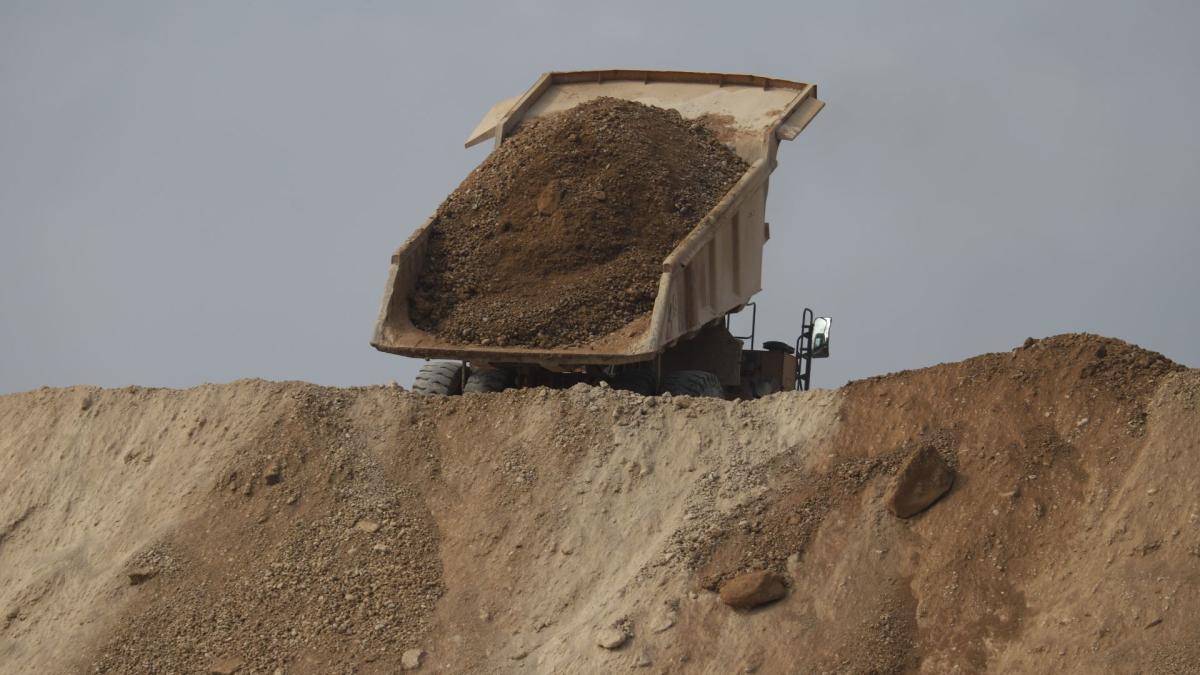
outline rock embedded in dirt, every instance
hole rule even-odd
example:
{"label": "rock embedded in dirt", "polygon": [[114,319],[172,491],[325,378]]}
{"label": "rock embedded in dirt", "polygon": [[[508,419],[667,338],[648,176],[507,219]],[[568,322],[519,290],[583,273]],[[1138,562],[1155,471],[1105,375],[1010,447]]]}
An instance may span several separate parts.
{"label": "rock embedded in dirt", "polygon": [[678,111],[612,98],[597,98],[570,109],[528,121],[496,148],[439,207],[430,226],[427,254],[409,307],[413,324],[450,342],[550,348],[585,344],[620,329],[652,309],[664,259],[745,173],[748,165],[703,124],[684,119]]}
{"label": "rock embedded in dirt", "polygon": [[911,455],[897,473],[887,499],[887,507],[896,517],[909,518],[927,509],[951,489],[955,477],[953,469],[949,466],[933,446],[924,446]]}
{"label": "rock embedded in dirt", "polygon": [[129,584],[135,586],[141,584],[157,575],[157,569],[146,567],[140,567],[128,571]]}
{"label": "rock embedded in dirt", "polygon": [[264,482],[268,485],[273,485],[279,483],[282,475],[280,464],[273,462],[266,467],[264,474]]}
{"label": "rock embedded in dirt", "polygon": [[376,533],[380,528],[380,524],[374,521],[364,519],[360,519],[355,524],[355,529],[368,533]]}
{"label": "rock embedded in dirt", "polygon": [[615,627],[611,627],[603,630],[597,635],[597,644],[604,649],[615,650],[620,648],[625,645],[629,638],[629,634],[627,632]]}
{"label": "rock embedded in dirt", "polygon": [[786,586],[784,578],[780,575],[769,571],[757,570],[740,575],[724,583],[720,588],[719,594],[722,602],[735,609],[750,609],[780,599],[786,595]]}
{"label": "rock embedded in dirt", "polygon": [[401,666],[403,670],[416,670],[420,668],[424,659],[426,652],[420,649],[409,649],[404,652],[401,657]]}
{"label": "rock embedded in dirt", "polygon": [[220,658],[210,663],[206,670],[209,675],[234,675],[240,671],[243,665],[243,661],[235,657]]}

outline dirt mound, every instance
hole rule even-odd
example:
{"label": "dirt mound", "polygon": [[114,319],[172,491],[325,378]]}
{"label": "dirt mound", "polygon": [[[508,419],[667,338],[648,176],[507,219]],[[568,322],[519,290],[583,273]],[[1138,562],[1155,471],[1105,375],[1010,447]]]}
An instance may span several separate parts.
{"label": "dirt mound", "polygon": [[[424,636],[441,589],[436,529],[416,485],[434,469],[418,448],[422,435],[391,414],[398,392],[379,388],[372,396],[305,385],[249,381],[185,391],[77,388],[39,391],[0,399],[0,459],[13,470],[0,483],[0,608],[6,612],[0,644],[1,672],[124,672],[203,672],[226,661],[242,662],[251,673],[262,670],[274,654],[291,653],[287,663],[321,672],[346,669],[386,645],[410,642]],[[117,636],[79,662],[79,633],[110,629]],[[349,420],[382,417],[367,433]],[[402,466],[386,449],[401,443],[407,449]]]}
{"label": "dirt mound", "polygon": [[455,342],[546,347],[582,344],[620,329],[652,308],[664,258],[746,171],[746,164],[699,122],[688,122],[676,111],[602,97],[525,124],[467,177],[439,208],[433,220],[427,256],[410,309],[415,326]]}
{"label": "dirt mound", "polygon": [[[781,394],[753,402],[647,397],[595,387],[425,399],[390,388],[333,389],[252,381],[182,391],[63,389],[0,397],[0,463],[9,468],[0,484],[0,672],[30,672],[398,672],[406,650],[427,651],[421,670],[452,672],[607,672],[648,665],[650,672],[1200,672],[1194,629],[1200,609],[1200,374],[1120,341],[1077,335],[1035,341],[1009,352],[852,383],[841,390]],[[932,447],[956,473],[952,489],[926,511],[902,520],[886,508],[897,470],[914,452]],[[786,597],[752,611],[733,611],[716,593],[725,580],[764,569],[787,579]]]}

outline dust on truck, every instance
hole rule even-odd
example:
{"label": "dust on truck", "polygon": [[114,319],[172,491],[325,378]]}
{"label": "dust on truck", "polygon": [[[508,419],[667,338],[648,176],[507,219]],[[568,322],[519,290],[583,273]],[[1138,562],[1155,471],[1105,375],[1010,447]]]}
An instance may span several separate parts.
{"label": "dust on truck", "polygon": [[[608,385],[648,395],[659,393],[753,399],[777,391],[808,388],[812,359],[828,356],[830,318],[814,316],[807,307],[800,314],[800,335],[792,342],[768,341],[756,350],[756,305],[750,299],[761,289],[762,250],[770,235],[764,219],[769,176],[775,167],[779,141],[794,139],[823,107],[814,85],[752,75],[638,70],[602,70],[546,73],[524,94],[495,104],[466,141],[467,148],[491,138],[497,148],[523,121],[561,111],[598,97],[612,97],[675,110],[688,120],[707,116],[728,121],[721,139],[750,165],[747,171],[664,260],[652,312],[619,331],[577,347],[547,348],[453,343],[412,325],[409,302],[425,262],[432,216],[395,251],[371,344],[380,351],[427,360],[412,387],[416,393],[447,395],[533,386],[565,387],[581,382]],[[736,336],[730,331],[731,315],[750,311],[734,325],[749,325],[749,334]]]}

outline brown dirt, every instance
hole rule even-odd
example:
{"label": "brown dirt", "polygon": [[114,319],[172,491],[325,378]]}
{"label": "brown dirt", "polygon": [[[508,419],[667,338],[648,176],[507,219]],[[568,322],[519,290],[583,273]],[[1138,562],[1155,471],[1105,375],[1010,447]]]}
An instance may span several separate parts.
{"label": "brown dirt", "polygon": [[744,161],[718,140],[705,122],[688,122],[676,111],[602,97],[525,124],[476,168],[439,208],[432,223],[427,258],[410,308],[414,325],[453,342],[536,347],[556,347],[583,344],[618,330],[652,309],[663,260],[747,169]]}
{"label": "brown dirt", "polygon": [[[651,396],[587,387],[428,399],[381,387],[344,390],[252,381],[180,391],[71,388],[0,397],[0,545],[0,672],[204,672],[220,660],[242,664],[239,673],[396,672],[405,649],[427,650],[423,672],[610,672],[642,666],[655,673],[1200,672],[1194,629],[1200,616],[1200,373],[1120,341],[1068,334],[1006,352],[853,383],[839,390],[781,394],[748,403]],[[897,519],[885,508],[891,478],[912,450],[932,446],[958,471],[952,490],[915,518]],[[711,591],[723,580],[757,568],[784,574],[791,585],[785,598],[751,612],[731,610]],[[612,651],[596,644],[612,628],[630,637]],[[153,571],[153,577],[131,586],[129,570]]]}

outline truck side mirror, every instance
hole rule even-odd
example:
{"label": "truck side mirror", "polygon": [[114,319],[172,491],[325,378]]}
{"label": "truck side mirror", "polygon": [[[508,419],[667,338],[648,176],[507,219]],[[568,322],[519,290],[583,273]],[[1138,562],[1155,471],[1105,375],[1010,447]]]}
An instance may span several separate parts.
{"label": "truck side mirror", "polygon": [[831,325],[831,317],[819,317],[814,320],[811,345],[811,354],[812,358],[827,358],[829,355],[829,341]]}

